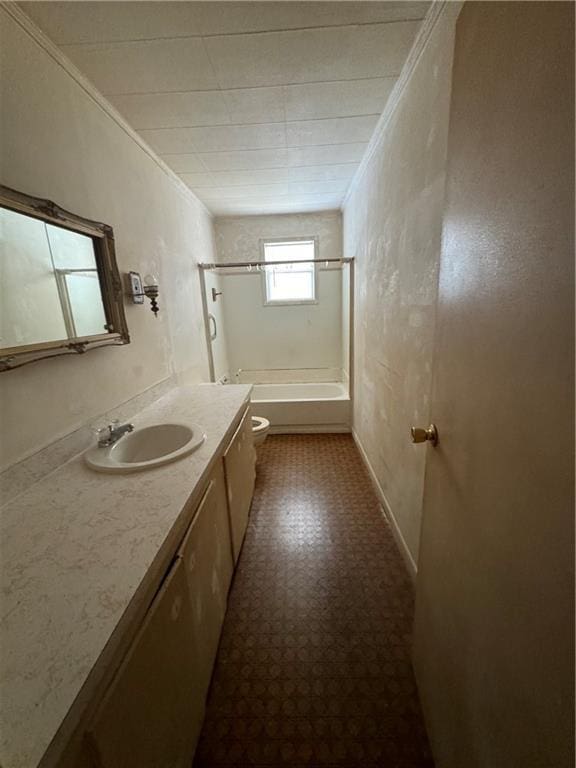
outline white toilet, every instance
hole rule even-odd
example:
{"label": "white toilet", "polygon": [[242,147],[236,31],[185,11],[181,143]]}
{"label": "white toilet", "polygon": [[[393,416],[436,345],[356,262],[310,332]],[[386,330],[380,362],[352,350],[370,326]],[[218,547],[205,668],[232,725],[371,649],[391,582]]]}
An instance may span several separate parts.
{"label": "white toilet", "polygon": [[265,418],[257,416],[251,416],[252,425],[252,429],[254,441],[254,445],[257,446],[261,445],[265,440],[270,428],[270,422]]}

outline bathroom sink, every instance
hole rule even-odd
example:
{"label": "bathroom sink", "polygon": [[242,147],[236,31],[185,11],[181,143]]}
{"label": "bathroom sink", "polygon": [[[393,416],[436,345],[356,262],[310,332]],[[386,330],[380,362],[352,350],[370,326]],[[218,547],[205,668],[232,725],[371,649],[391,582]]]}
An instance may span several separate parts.
{"label": "bathroom sink", "polygon": [[175,461],[191,453],[202,445],[207,436],[198,425],[179,423],[165,423],[142,428],[121,437],[111,446],[106,447],[94,446],[85,453],[85,461],[89,467],[99,472],[116,473],[127,473],[145,470]]}

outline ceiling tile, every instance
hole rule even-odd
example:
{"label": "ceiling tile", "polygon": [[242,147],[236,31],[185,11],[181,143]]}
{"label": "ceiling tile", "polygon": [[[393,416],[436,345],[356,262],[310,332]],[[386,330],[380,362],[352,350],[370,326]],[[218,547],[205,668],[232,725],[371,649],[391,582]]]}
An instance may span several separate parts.
{"label": "ceiling tile", "polygon": [[207,172],[197,172],[195,173],[183,173],[179,174],[181,180],[191,188],[210,187],[216,186],[211,173]]}
{"label": "ceiling tile", "polygon": [[202,162],[207,169],[212,171],[227,170],[245,170],[263,168],[274,168],[285,167],[289,165],[289,157],[288,150],[284,149],[264,149],[260,150],[227,152],[201,153],[199,156]]}
{"label": "ceiling tile", "polygon": [[269,197],[255,198],[247,200],[231,200],[211,201],[206,206],[217,216],[270,214],[297,213],[319,211],[336,210],[340,207],[343,196],[339,195],[295,197],[281,197],[273,198]]}
{"label": "ceiling tile", "polygon": [[182,154],[173,154],[162,156],[161,159],[171,168],[177,173],[187,173],[204,172],[206,167],[197,154],[192,154],[184,153]]}
{"label": "ceiling tile", "polygon": [[63,50],[103,94],[149,93],[163,91],[216,90],[218,85],[201,38],[187,38],[185,39],[159,40],[143,42],[109,43],[62,46]]}
{"label": "ceiling tile", "polygon": [[259,85],[271,85],[381,77],[398,75],[415,35],[420,22],[397,22],[399,23],[253,34],[206,38],[205,42],[221,88],[248,87]]}
{"label": "ceiling tile", "polygon": [[359,162],[362,158],[367,146],[367,142],[363,143],[339,144],[332,145],[291,148],[288,151],[288,164],[291,166],[307,166],[333,164],[352,162]]}
{"label": "ceiling tile", "polygon": [[284,86],[284,100],[286,117],[289,121],[331,117],[380,114],[395,83],[397,78],[376,78],[370,79],[304,84],[300,85]]}
{"label": "ceiling tile", "polygon": [[329,194],[344,193],[348,186],[348,179],[340,179],[329,181],[305,181],[291,182],[289,185],[290,194],[297,196],[307,194]]}
{"label": "ceiling tile", "polygon": [[397,2],[339,2],[337,7],[334,2],[271,2],[250,4],[245,2],[173,2],[166,0],[162,2],[51,2],[26,2],[20,4],[54,42],[61,44],[89,42],[138,40],[199,35],[214,35],[271,30],[302,29],[308,27],[348,25],[423,19],[431,3],[404,0]]}
{"label": "ceiling tile", "polygon": [[349,183],[345,180],[329,182],[309,182],[282,184],[254,185],[221,187],[208,188],[207,186],[193,189],[200,199],[207,202],[223,200],[240,199],[263,199],[277,197],[305,198],[310,196],[343,194]]}
{"label": "ceiling tile", "polygon": [[22,7],[61,48],[173,170],[218,215],[243,215],[337,209],[364,153],[429,4],[425,2],[300,1],[282,2],[139,2],[99,2],[21,2]]}
{"label": "ceiling tile", "polygon": [[347,164],[331,165],[309,166],[294,167],[288,169],[291,181],[329,181],[339,179],[351,180],[358,167],[358,163],[345,163]]}
{"label": "ceiling tile", "polygon": [[26,12],[56,44],[69,44],[91,42],[135,40],[196,35],[201,34],[197,3],[176,2],[56,2],[27,2],[20,4]]}
{"label": "ceiling tile", "polygon": [[285,146],[285,124],[265,124],[263,125],[231,126],[213,126],[209,128],[180,128],[153,130],[143,130],[139,133],[148,144],[160,154],[196,152],[216,152],[220,150],[229,150]]}
{"label": "ceiling tile", "polygon": [[256,185],[202,188],[195,189],[196,193],[201,200],[208,201],[214,201],[230,199],[263,198],[277,196],[285,196],[291,194],[287,184],[269,184],[267,185]]}
{"label": "ceiling tile", "polygon": [[192,186],[201,187],[218,187],[243,186],[263,184],[282,183],[287,183],[293,179],[290,176],[292,169],[286,168],[279,168],[257,169],[253,168],[249,170],[229,171],[219,171],[206,174],[207,178],[203,178],[204,174],[185,174],[180,176],[184,181]]}
{"label": "ceiling tile", "polygon": [[259,184],[299,182],[350,180],[358,166],[353,163],[341,165],[329,165],[312,167],[253,169],[241,171],[221,171],[206,173],[180,173],[182,180],[192,187],[216,187],[243,186]]}
{"label": "ceiling tile", "polygon": [[236,89],[222,92],[230,117],[230,123],[246,123],[281,122],[285,120],[282,89],[278,87],[264,87],[260,88]]}
{"label": "ceiling tile", "polygon": [[291,194],[295,197],[302,195],[320,195],[343,194],[348,188],[348,179],[337,179],[333,181],[299,181],[291,182],[288,186]]}
{"label": "ceiling tile", "polygon": [[210,2],[198,3],[197,17],[205,35],[288,29],[299,29],[309,27],[342,25],[397,21],[424,18],[429,6],[429,2],[412,2],[406,0],[399,2],[338,2],[338,6],[333,2],[261,2],[257,3],[235,2]]}
{"label": "ceiling tile", "polygon": [[378,119],[379,115],[337,118],[286,123],[286,139],[288,147],[293,147],[360,142],[368,142]]}
{"label": "ceiling tile", "polygon": [[223,95],[218,91],[196,91],[187,93],[167,93],[108,96],[109,100],[123,115],[136,130],[188,126],[203,126],[227,124],[231,122]]}

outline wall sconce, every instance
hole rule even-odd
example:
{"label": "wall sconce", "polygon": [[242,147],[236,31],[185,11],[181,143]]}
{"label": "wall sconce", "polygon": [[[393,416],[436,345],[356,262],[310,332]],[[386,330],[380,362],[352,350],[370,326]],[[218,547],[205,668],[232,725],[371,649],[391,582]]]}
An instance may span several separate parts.
{"label": "wall sconce", "polygon": [[151,309],[156,318],[159,309],[157,302],[157,298],[159,294],[159,290],[158,281],[155,275],[151,274],[146,275],[143,282],[139,273],[132,271],[128,273],[130,290],[130,294],[134,304],[143,304],[145,296],[151,301]]}

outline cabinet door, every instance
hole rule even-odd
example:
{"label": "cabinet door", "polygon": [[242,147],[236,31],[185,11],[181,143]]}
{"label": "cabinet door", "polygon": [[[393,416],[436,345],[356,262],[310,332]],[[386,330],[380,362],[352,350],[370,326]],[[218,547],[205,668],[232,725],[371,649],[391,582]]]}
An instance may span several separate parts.
{"label": "cabinet door", "polygon": [[160,589],[129,651],[119,668],[86,734],[100,768],[126,768],[131,765],[140,768],[177,768],[190,765],[201,725],[204,701],[200,691],[192,612],[187,593],[185,570],[181,559],[176,559]]}
{"label": "cabinet door", "polygon": [[241,423],[224,455],[224,461],[231,532],[234,558],[234,563],[238,559],[245,533],[254,489],[256,456],[253,441],[251,418],[248,410],[244,416]]}
{"label": "cabinet door", "polygon": [[199,506],[178,553],[184,563],[188,598],[197,641],[198,683],[203,695],[207,693],[226,609],[228,592],[233,572],[233,568],[223,466],[221,460],[214,471],[208,488]]}

